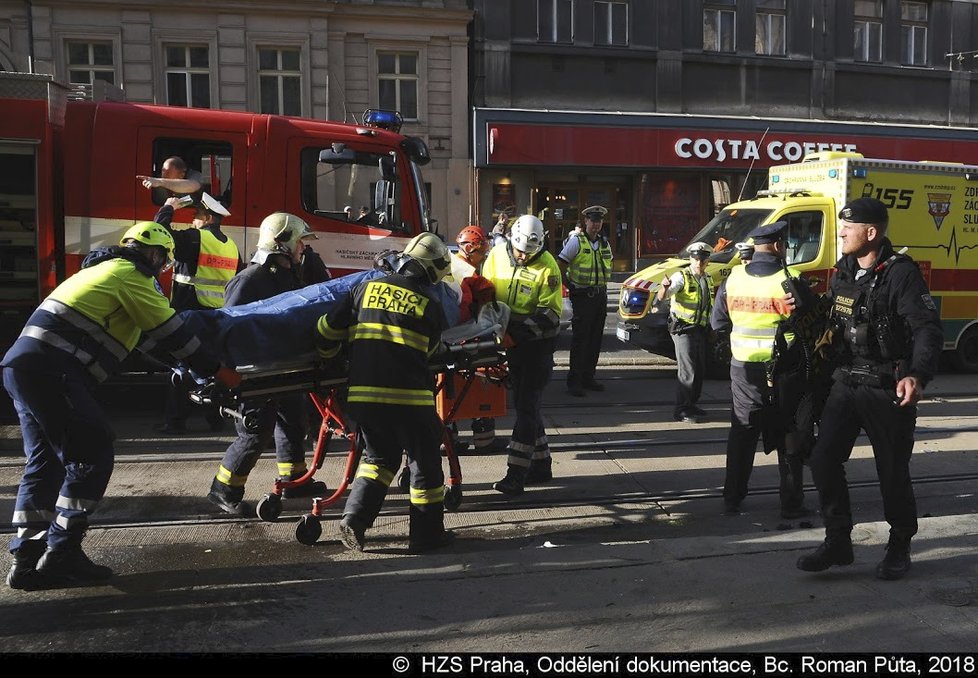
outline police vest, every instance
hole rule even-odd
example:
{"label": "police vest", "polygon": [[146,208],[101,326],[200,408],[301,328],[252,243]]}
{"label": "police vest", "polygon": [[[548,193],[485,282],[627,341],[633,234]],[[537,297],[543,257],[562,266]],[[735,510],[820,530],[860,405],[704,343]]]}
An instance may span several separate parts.
{"label": "police vest", "polygon": [[[731,271],[726,284],[727,306],[732,325],[730,340],[732,358],[742,362],[765,362],[772,359],[776,334],[779,323],[791,314],[783,301],[784,291],[781,284],[786,278],[784,271],[780,270],[767,276],[757,277],[748,274],[745,266],[738,266]],[[799,275],[798,271],[788,268],[789,274],[794,277]],[[793,335],[785,334],[789,342],[793,339]]]}
{"label": "police vest", "polygon": [[613,257],[610,246],[606,239],[599,236],[599,248],[594,249],[585,232],[576,236],[579,244],[579,251],[568,267],[568,279],[574,286],[605,286],[610,278],[610,270]]}
{"label": "police vest", "polygon": [[704,275],[707,283],[708,293],[706,300],[701,298],[701,287],[698,278],[687,268],[680,269],[684,282],[682,289],[678,290],[672,299],[671,311],[674,316],[687,324],[705,326],[709,323],[711,303],[713,296],[713,281],[709,275]]}
{"label": "police vest", "polygon": [[200,249],[194,274],[190,274],[190,265],[178,265],[173,278],[176,283],[193,286],[199,304],[205,308],[221,308],[224,303],[224,291],[227,284],[237,272],[239,253],[234,241],[228,238],[226,242],[221,242],[210,230],[200,229]]}

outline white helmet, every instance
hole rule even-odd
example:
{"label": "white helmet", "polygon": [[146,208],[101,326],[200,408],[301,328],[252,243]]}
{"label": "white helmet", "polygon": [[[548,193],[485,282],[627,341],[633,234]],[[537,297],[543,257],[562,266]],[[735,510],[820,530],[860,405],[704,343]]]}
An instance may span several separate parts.
{"label": "white helmet", "polygon": [[268,216],[261,222],[257,247],[261,250],[291,254],[296,251],[299,243],[304,237],[318,238],[304,220],[292,214],[283,212],[277,212]]}
{"label": "white helmet", "polygon": [[510,240],[513,248],[531,256],[542,250],[544,243],[544,228],[542,222],[536,217],[532,215],[523,215],[516,220],[511,229]]}
{"label": "white helmet", "polygon": [[443,241],[436,234],[429,232],[425,232],[414,237],[406,246],[403,252],[402,261],[398,266],[398,272],[402,271],[406,265],[414,261],[424,269],[430,283],[436,283],[446,276],[450,269],[451,259],[449,250]]}
{"label": "white helmet", "polygon": [[708,257],[714,250],[707,243],[700,241],[696,241],[687,246],[687,256],[702,256],[704,255]]}

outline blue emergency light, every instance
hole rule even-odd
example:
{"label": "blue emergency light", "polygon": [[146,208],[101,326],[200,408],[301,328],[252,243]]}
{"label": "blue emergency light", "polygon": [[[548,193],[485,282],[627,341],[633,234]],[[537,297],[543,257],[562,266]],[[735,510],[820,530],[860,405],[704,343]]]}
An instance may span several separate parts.
{"label": "blue emergency light", "polygon": [[384,110],[380,109],[366,109],[363,115],[363,125],[391,131],[396,133],[400,131],[403,121],[401,114],[397,111]]}
{"label": "blue emergency light", "polygon": [[866,178],[868,173],[866,168],[855,168],[851,171],[854,178]]}
{"label": "blue emergency light", "polygon": [[779,183],[780,179],[780,175],[773,175],[770,179],[771,184],[775,183]]}
{"label": "blue emergency light", "polygon": [[828,174],[829,178],[834,179],[838,177],[838,171],[835,169],[829,169]]}

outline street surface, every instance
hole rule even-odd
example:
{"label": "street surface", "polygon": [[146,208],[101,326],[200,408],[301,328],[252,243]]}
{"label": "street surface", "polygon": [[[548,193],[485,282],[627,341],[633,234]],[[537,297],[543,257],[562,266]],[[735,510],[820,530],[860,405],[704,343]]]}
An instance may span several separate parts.
{"label": "street surface", "polygon": [[[512,500],[490,489],[505,473],[505,455],[461,457],[464,496],[460,510],[445,517],[459,538],[453,548],[423,556],[407,555],[407,498],[394,485],[363,554],[350,553],[339,544],[337,525],[343,500],[326,510],[318,543],[305,547],[294,538],[296,520],[310,508],[307,500],[289,500],[278,523],[227,517],[203,498],[231,436],[205,433],[203,419],[193,419],[188,436],[160,439],[152,427],[162,421],[163,390],[117,388],[108,395],[118,435],[115,474],[84,545],[88,554],[117,572],[109,586],[29,593],[0,588],[0,646],[4,652],[330,652],[807,652],[975,652],[978,635],[978,401],[972,375],[941,374],[921,404],[913,466],[922,528],[913,545],[914,566],[906,580],[884,583],[873,576],[887,538],[869,442],[862,436],[847,467],[856,521],[856,564],[814,576],[795,570],[795,559],[822,539],[819,517],[785,522],[778,514],[776,459],[758,453],[744,515],[724,517],[721,498],[729,402],[728,382],[707,381],[702,403],[710,421],[688,426],[671,420],[676,374],[673,363],[628,349],[614,339],[614,315],[609,314],[599,378],[609,390],[574,399],[564,390],[569,332],[562,339],[544,413],[554,456],[554,480]],[[16,427],[5,427],[0,452],[0,515],[9,517],[22,463]],[[272,488],[275,456],[268,452],[251,475],[245,498],[253,503]],[[334,488],[341,478],[345,454],[336,440],[319,477]],[[807,505],[818,505],[806,471]],[[511,415],[497,421],[499,432],[509,431]],[[2,548],[0,567],[6,573],[10,555]]]}

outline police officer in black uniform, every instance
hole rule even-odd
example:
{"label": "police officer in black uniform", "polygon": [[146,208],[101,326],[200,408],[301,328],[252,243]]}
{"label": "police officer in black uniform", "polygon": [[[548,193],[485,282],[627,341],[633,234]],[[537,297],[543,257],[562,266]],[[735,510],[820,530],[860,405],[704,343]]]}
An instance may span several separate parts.
{"label": "police officer in black uniform", "polygon": [[809,465],[820,496],[826,539],[815,551],[798,559],[797,568],[812,572],[854,562],[850,535],[853,523],[844,466],[861,428],[867,433],[873,449],[886,518],[891,530],[885,556],[876,569],[877,578],[888,580],[903,578],[911,566],[910,540],[917,531],[916,505],[909,470],[918,402],[937,369],[944,340],[938,311],[921,273],[910,257],[895,252],[887,236],[888,210],[879,200],[863,197],[849,202],[839,213],[843,257],[838,263],[829,287],[833,303],[834,339],[839,365],[833,374],[834,381],[823,412],[819,434]]}

